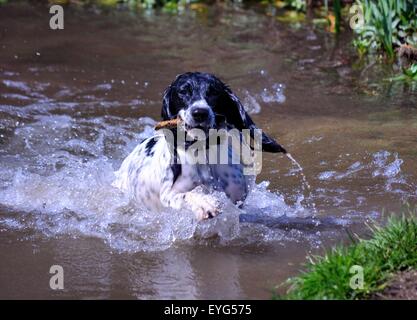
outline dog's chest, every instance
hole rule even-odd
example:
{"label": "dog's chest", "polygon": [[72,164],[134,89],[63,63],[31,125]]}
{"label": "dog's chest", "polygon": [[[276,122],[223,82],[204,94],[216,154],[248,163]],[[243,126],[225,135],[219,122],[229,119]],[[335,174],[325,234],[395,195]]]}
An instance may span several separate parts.
{"label": "dog's chest", "polygon": [[[244,201],[248,192],[251,179],[251,177],[244,175],[244,168],[242,164],[232,164],[233,150],[230,146],[226,146],[227,158],[228,158],[226,164],[219,163],[219,158],[217,158],[214,164],[210,163],[208,150],[206,156],[206,163],[202,164],[189,164],[190,162],[188,158],[189,155],[181,153],[182,159],[185,159],[184,163],[180,165],[180,174],[177,176],[174,188],[179,192],[186,192],[191,190],[197,186],[201,185],[214,190],[225,192],[228,197],[235,203],[239,201]],[[216,146],[217,150],[217,154],[220,154],[220,146]]]}
{"label": "dog's chest", "polygon": [[243,167],[240,165],[229,165],[225,164],[211,165],[203,165],[199,164],[195,165],[185,165],[181,165],[181,173],[178,177],[175,183],[175,189],[181,192],[189,191],[197,186],[202,185],[210,189],[225,192],[230,199],[234,202],[243,201],[246,197],[248,190],[249,180],[247,176],[243,175]]}

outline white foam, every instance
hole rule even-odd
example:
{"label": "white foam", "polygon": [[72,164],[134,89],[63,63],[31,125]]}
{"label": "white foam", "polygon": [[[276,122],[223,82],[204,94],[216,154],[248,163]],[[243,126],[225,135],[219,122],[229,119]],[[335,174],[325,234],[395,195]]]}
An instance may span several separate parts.
{"label": "white foam", "polygon": [[282,195],[268,191],[266,182],[257,185],[246,201],[247,205],[243,211],[229,203],[223,194],[217,194],[226,205],[223,214],[213,220],[197,223],[192,212],[169,210],[158,213],[149,212],[131,204],[125,195],[111,185],[114,178],[114,171],[123,159],[134,147],[138,142],[154,133],[152,126],[155,122],[149,118],[126,120],[109,117],[105,118],[77,119],[67,116],[41,116],[34,116],[34,122],[17,129],[9,142],[5,155],[0,156],[0,191],[0,204],[10,210],[1,210],[0,224],[11,229],[21,229],[30,228],[49,236],[66,234],[74,237],[89,236],[101,238],[113,248],[125,251],[149,251],[162,250],[179,243],[201,243],[215,239],[219,244],[242,243],[250,243],[262,241],[276,241],[286,236],[281,230],[273,230],[261,225],[247,225],[239,222],[239,215],[247,213],[273,217],[297,215],[298,207],[286,205]]}
{"label": "white foam", "polygon": [[[246,201],[250,204],[242,211],[230,204],[225,207],[222,215],[213,220],[197,223],[192,213],[185,210],[181,211],[169,210],[159,213],[148,212],[129,203],[128,199],[117,189],[111,186],[114,177],[111,163],[104,158],[83,163],[72,163],[48,176],[17,170],[11,183],[0,195],[0,204],[22,213],[20,216],[8,217],[0,217],[0,223],[16,228],[16,226],[34,228],[47,235],[68,234],[74,236],[92,236],[102,238],[115,249],[131,251],[148,251],[161,250],[171,246],[175,243],[187,241],[196,241],[217,237],[222,244],[241,238],[244,242],[259,241],[259,238],[250,239],[250,235],[241,233],[239,219],[239,214],[247,212],[252,214],[256,212],[265,216],[278,216],[285,213],[291,215],[295,210],[286,205],[282,196],[266,190],[265,184],[258,185]],[[265,233],[265,239],[273,238],[270,231]],[[259,227],[253,229],[259,231]]]}
{"label": "white foam", "polygon": [[284,93],[285,85],[284,85],[280,83],[277,83],[273,84],[271,89],[265,88],[263,90],[260,96],[263,102],[268,103],[274,102],[282,104],[286,101],[286,97]]}

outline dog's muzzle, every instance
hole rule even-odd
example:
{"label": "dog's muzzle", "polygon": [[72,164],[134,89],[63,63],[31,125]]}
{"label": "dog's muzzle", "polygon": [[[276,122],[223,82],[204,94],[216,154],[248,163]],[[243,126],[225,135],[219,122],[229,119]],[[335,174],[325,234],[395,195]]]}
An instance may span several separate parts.
{"label": "dog's muzzle", "polygon": [[212,110],[205,100],[202,99],[195,102],[184,112],[183,117],[185,124],[186,129],[192,129],[197,128],[205,130],[213,127],[215,120],[214,114]]}

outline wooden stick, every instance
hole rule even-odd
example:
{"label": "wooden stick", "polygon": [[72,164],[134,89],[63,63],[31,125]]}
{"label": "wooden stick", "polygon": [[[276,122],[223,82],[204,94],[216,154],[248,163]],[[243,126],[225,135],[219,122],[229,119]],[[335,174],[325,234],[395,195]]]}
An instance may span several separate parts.
{"label": "wooden stick", "polygon": [[159,122],[155,125],[155,130],[166,129],[171,129],[176,127],[181,124],[182,120],[178,118],[175,118],[177,119],[173,119]]}

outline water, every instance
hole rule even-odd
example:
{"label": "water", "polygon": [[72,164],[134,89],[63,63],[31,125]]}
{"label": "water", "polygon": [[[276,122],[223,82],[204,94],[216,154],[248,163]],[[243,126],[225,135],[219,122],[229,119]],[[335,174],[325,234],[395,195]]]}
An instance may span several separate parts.
{"label": "water", "polygon": [[[333,37],[313,26],[284,25],[265,15],[262,8],[211,7],[206,13],[189,11],[174,16],[157,12],[150,14],[66,10],[64,31],[47,30],[48,8],[14,3],[0,7],[0,264],[0,298],[269,298],[274,287],[299,271],[307,255],[347,240],[346,228],[366,237],[365,221],[381,220],[383,209],[397,211],[405,200],[415,205],[417,196],[416,138],[417,134],[416,97],[403,87],[381,81],[385,69],[369,68],[364,72],[356,68],[354,55],[337,44]],[[111,186],[115,170],[139,142],[154,133],[154,125],[159,119],[163,91],[178,73],[194,70],[216,73],[232,87],[258,125],[285,146],[302,167],[277,154],[264,154],[262,171],[244,208],[238,209],[224,201],[224,213],[217,218],[197,224],[190,213],[171,210],[155,214],[136,207],[121,193]],[[65,272],[65,291],[59,292],[49,290],[49,267],[54,264],[63,265]]]}
{"label": "water", "polygon": [[[302,166],[298,163],[290,153],[285,153],[286,157],[295,165],[302,179],[302,188],[304,192],[308,192],[307,199],[308,200],[310,200],[312,195],[312,190],[310,185],[303,171],[303,170]],[[311,209],[313,214],[317,214],[317,210],[314,201],[310,201],[310,203],[308,204]],[[300,204],[303,199],[304,201],[304,195],[303,197],[301,197],[299,202]]]}

